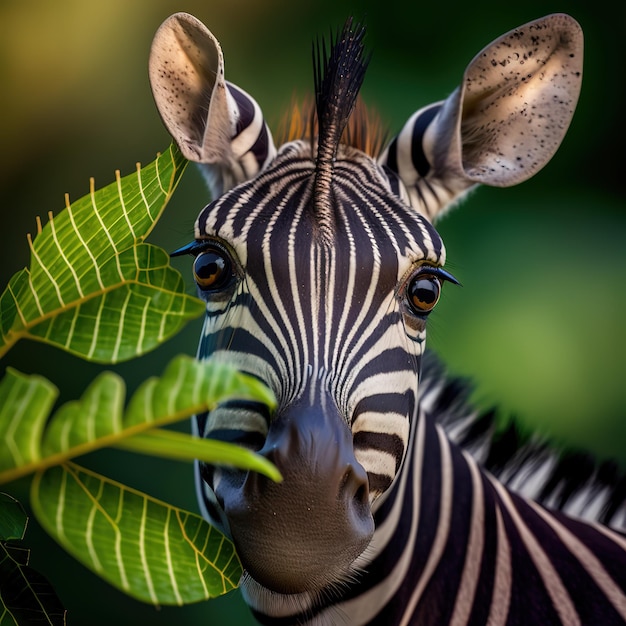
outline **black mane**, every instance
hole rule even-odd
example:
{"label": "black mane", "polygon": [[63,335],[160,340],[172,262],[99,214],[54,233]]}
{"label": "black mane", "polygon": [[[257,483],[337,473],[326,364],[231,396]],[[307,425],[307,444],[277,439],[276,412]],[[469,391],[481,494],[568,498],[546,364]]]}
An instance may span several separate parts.
{"label": "black mane", "polygon": [[318,41],[313,47],[313,58],[315,101],[318,124],[318,136],[314,198],[316,212],[322,217],[329,210],[332,187],[333,166],[342,134],[353,110],[362,84],[369,61],[369,56],[364,55],[363,38],[365,34],[365,27],[361,24],[353,24],[353,19],[349,17],[340,33],[333,40],[332,33],[329,53],[325,41]]}
{"label": "black mane", "polygon": [[549,470],[535,493],[526,495],[537,502],[558,510],[565,510],[579,496],[588,505],[597,498],[602,500],[599,512],[594,520],[622,532],[626,531],[626,520],[623,514],[626,498],[626,474],[619,464],[611,460],[599,461],[592,455],[581,450],[565,449],[548,440],[525,434],[514,418],[508,420],[503,428],[496,408],[478,412],[469,399],[473,387],[466,380],[447,376],[435,355],[427,351],[424,359],[420,395],[426,396],[430,393],[428,412],[441,424],[453,441],[471,453],[482,466],[513,490],[530,480],[541,467],[549,463]]}

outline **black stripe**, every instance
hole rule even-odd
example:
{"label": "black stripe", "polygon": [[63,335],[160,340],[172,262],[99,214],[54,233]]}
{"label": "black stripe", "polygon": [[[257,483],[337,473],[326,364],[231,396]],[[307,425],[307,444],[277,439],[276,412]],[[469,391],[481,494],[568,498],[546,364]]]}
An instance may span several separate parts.
{"label": "black stripe", "polygon": [[261,130],[257,139],[249,151],[254,155],[260,169],[262,167],[268,154],[270,142],[269,139],[270,136],[266,124],[263,123]]}
{"label": "black stripe", "polygon": [[388,147],[386,162],[386,166],[394,172],[398,173],[397,152],[397,135],[391,142]]}
{"label": "black stripe", "polygon": [[388,162],[384,165],[382,167],[389,182],[392,193],[396,195],[396,196],[400,196],[401,190],[400,185],[400,181],[397,172],[392,169]]}
{"label": "black stripe", "polygon": [[425,177],[428,173],[431,167],[423,151],[423,137],[426,130],[435,116],[439,111],[441,107],[438,105],[427,109],[423,113],[418,116],[414,123],[412,134],[411,147],[411,157],[413,165],[421,177]]}
{"label": "black stripe", "polygon": [[[368,431],[365,430],[354,433],[353,440],[355,451],[361,449],[368,450],[370,449],[382,451],[395,457],[396,461],[395,468],[396,473],[399,468],[404,452],[404,442],[399,436],[390,434]],[[385,490],[389,485],[388,481]]]}
{"label": "black stripe", "polygon": [[236,133],[235,137],[247,128],[253,121],[255,113],[253,101],[234,85],[228,82],[227,86],[239,109],[239,117],[236,126]]}

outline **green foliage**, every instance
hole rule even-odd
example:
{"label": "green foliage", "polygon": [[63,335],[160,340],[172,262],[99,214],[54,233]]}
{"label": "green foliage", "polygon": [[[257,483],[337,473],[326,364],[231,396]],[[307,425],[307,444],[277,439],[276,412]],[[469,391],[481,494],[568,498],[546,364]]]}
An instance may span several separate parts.
{"label": "green foliage", "polygon": [[49,221],[33,241],[29,240],[31,251],[31,266],[15,274],[0,298],[0,356],[22,337],[40,340],[92,361],[113,363],[137,356],[155,347],[177,332],[185,322],[199,316],[203,310],[202,302],[184,293],[184,280],[171,266],[164,250],[142,242],[152,229],[177,185],[187,163],[176,149],[171,148],[149,166],[123,178],[118,173],[116,182],[87,195],[70,205],[56,217],[49,215]]}
{"label": "green foliage", "polygon": [[38,474],[32,483],[31,503],[42,526],[71,554],[110,583],[136,598],[150,603],[180,605],[207,599],[230,591],[237,586],[242,570],[232,544],[200,517],[172,506],[70,463]]}
{"label": "green foliage", "polygon": [[27,516],[19,502],[6,494],[0,494],[0,589],[2,590],[0,600],[0,625],[4,626],[36,623],[54,626],[61,626],[65,624],[65,611],[51,586],[46,579],[27,565],[30,554],[28,550],[16,544],[24,538],[27,522]]}
{"label": "green foliage", "polygon": [[[33,473],[30,502],[41,525],[73,556],[113,585],[145,603],[182,605],[220,595],[236,587],[242,570],[232,543],[200,517],[80,467],[70,460],[106,446],[186,461],[197,459],[260,472],[275,480],[282,479],[274,466],[262,457],[240,447],[167,430],[165,426],[213,408],[217,403],[235,397],[273,405],[275,399],[259,382],[224,365],[181,356],[174,359],[161,377],[145,381],[126,404],[126,384],[116,373],[104,372],[87,387],[81,398],[52,411],[59,392],[54,384],[41,376],[23,374],[9,367],[0,382],[0,484]],[[90,361],[113,363],[140,355],[166,341],[187,321],[204,313],[203,302],[185,293],[184,281],[162,249],[145,242],[180,179],[187,163],[174,146],[151,164],[115,182],[76,201],[47,223],[30,243],[31,265],[15,274],[0,297],[0,358],[21,338],[40,340]],[[0,540],[3,550],[0,560],[0,624],[29,624],[35,610],[38,621],[50,624],[65,623],[64,611],[49,584],[27,566],[26,552],[9,546],[8,541],[22,538],[26,521],[18,504],[9,497],[0,503]]]}
{"label": "green foliage", "polygon": [[80,400],[65,404],[49,419],[50,409],[58,393],[50,382],[38,376],[27,376],[10,369],[0,384],[0,438],[5,444],[0,450],[0,483],[8,482],[31,472],[44,470],[73,458],[106,446],[112,446],[189,461],[198,458],[211,462],[221,462],[261,472],[275,480],[280,478],[275,469],[266,459],[233,445],[194,438],[190,436],[155,428],[178,421],[211,409],[221,400],[234,397],[273,403],[273,399],[266,389],[255,379],[238,374],[231,367],[210,362],[201,363],[189,357],[180,356],[173,360],[162,377],[149,379],[137,390],[124,413],[125,386],[123,380],[115,373],[105,372],[93,381]]}

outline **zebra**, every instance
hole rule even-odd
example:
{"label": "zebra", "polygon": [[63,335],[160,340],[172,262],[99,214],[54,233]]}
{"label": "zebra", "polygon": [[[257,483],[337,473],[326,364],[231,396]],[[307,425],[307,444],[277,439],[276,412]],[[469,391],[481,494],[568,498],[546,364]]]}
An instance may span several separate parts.
{"label": "zebra", "polygon": [[467,66],[461,84],[446,100],[419,109],[385,148],[358,96],[369,60],[364,43],[365,27],[350,18],[329,43],[319,41],[313,45],[314,102],[292,113],[285,142],[277,148],[257,101],[225,78],[222,50],[214,35],[196,18],[180,12],[167,19],[155,34],[148,65],[152,90],[162,120],[185,157],[200,164],[212,196],[196,220],[194,240],[173,254],[193,256],[193,276],[207,309],[197,357],[221,359],[264,382],[278,398],[275,412],[255,402],[230,401],[195,419],[194,434],[240,444],[272,460],[283,474],[282,483],[229,467],[195,466],[202,514],[232,539],[245,569],[240,588],[254,616],[263,624],[611,625],[626,623],[626,538],[619,529],[624,527],[624,485],[613,467],[606,464],[573,478],[567,473],[581,458],[556,456],[544,444],[519,442],[511,432],[495,437],[493,412],[479,413],[468,402],[466,385],[447,377],[441,365],[425,349],[426,323],[445,285],[459,282],[445,267],[445,247],[433,225],[442,214],[478,184],[507,187],[533,177],[554,155],[572,118],[582,80],[583,36],[577,21],[564,14],[549,15],[504,34],[481,51]]}

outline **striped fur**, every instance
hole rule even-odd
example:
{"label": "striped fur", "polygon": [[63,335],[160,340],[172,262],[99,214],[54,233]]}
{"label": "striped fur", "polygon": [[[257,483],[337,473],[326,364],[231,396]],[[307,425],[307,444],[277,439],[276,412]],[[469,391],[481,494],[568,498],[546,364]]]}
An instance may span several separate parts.
{"label": "striped fur", "polygon": [[[256,103],[224,81],[221,52],[214,37],[193,17],[179,14],[166,22],[155,42],[151,76],[161,114],[175,139],[207,166],[233,178],[198,215],[194,243],[182,250],[195,254],[195,275],[208,308],[198,357],[222,359],[260,379],[274,391],[279,405],[273,414],[253,402],[229,402],[195,420],[197,435],[238,442],[274,460],[286,477],[280,487],[254,475],[222,467],[198,466],[199,499],[205,515],[233,537],[246,571],[242,583],[243,595],[259,621],[266,624],[474,625],[478,626],[626,624],[626,539],[608,526],[564,514],[594,511],[595,518],[617,526],[624,523],[624,482],[605,468],[574,479],[566,474],[568,462],[537,442],[521,443],[508,433],[492,437],[493,412],[480,415],[467,403],[467,386],[447,379],[439,365],[424,353],[426,321],[443,282],[455,280],[443,268],[446,250],[431,222],[475,184],[512,185],[539,170],[554,153],[569,123],[580,87],[582,40],[579,26],[566,15],[549,16],[500,37],[470,62],[461,86],[446,101],[419,109],[376,160],[353,145],[338,143],[354,100],[363,71],[360,29],[349,22],[317,65],[318,140],[313,122],[294,116],[290,140],[275,152]],[[209,112],[195,127],[186,113],[177,115],[171,87],[179,77],[165,76],[159,64],[172,53],[189,75],[187,58],[205,60],[193,66],[213,71],[203,108]],[[335,511],[357,519],[353,526],[335,518]],[[237,106],[222,106],[224,92],[233,96]],[[324,463],[338,463],[339,476],[330,472]],[[362,143],[367,133],[347,133]],[[222,136],[217,147],[205,138]],[[195,93],[196,77],[186,92]]]}
{"label": "striped fur", "polygon": [[243,590],[250,605],[264,607],[255,614],[263,623],[350,624],[484,624],[495,625],[560,624],[623,624],[626,620],[626,569],[626,539],[603,526],[586,523],[546,509],[507,490],[496,478],[485,472],[470,454],[450,441],[437,420],[472,409],[462,401],[463,389],[451,389],[442,384],[441,369],[428,360],[421,384],[422,407],[420,417],[413,425],[411,453],[399,478],[376,512],[376,532],[367,552],[357,565],[361,571],[357,583],[343,590],[334,602],[298,599],[299,611],[294,610],[294,598],[284,598],[284,605],[269,616],[262,611],[279,605],[275,596],[271,602],[249,580]]}
{"label": "striped fur", "polygon": [[[316,166],[310,155],[310,147],[301,141],[284,146],[269,170],[208,206],[199,216],[196,228],[196,240],[218,238],[229,242],[243,266],[250,268],[224,314],[220,303],[216,315],[208,314],[199,353],[229,360],[258,376],[258,368],[245,363],[251,352],[269,371],[263,375],[277,396],[280,408],[294,403],[305,393],[315,396],[318,383],[330,388],[342,415],[351,416],[357,456],[368,472],[372,500],[389,485],[395,476],[408,442],[408,420],[405,394],[415,394],[415,372],[422,346],[423,324],[404,320],[409,315],[395,304],[397,286],[412,269],[426,262],[434,266],[444,262],[442,241],[427,221],[389,194],[386,178],[371,160],[351,149],[342,149],[336,161],[333,185],[337,231],[344,234],[330,248],[324,240],[312,245],[318,216],[311,208],[312,183]],[[377,427],[372,430],[366,424],[387,422],[395,412],[399,428],[392,436],[396,441],[393,454],[376,454],[367,442],[375,443]],[[209,424],[201,430],[204,437],[224,428],[215,415],[210,416]],[[383,400],[363,391],[369,385],[384,383]],[[389,371],[382,364],[398,354],[403,368]],[[248,214],[249,197],[267,197],[268,203],[258,202]],[[257,223],[267,224],[260,238],[250,237]],[[334,293],[352,293],[350,300],[336,299]],[[379,231],[379,243],[372,243],[375,230]],[[276,203],[284,204],[284,210],[277,214]],[[310,380],[311,372],[319,372],[316,379]]]}

